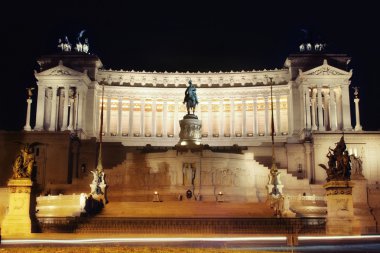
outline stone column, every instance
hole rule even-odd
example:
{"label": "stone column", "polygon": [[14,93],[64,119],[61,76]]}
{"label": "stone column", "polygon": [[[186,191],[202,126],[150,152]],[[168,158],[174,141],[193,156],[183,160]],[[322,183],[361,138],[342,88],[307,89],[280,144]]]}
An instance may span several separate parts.
{"label": "stone column", "polygon": [[265,135],[269,135],[270,133],[269,128],[269,124],[268,120],[269,116],[269,100],[268,96],[265,96],[264,101],[265,99],[265,117],[264,121],[265,129]]}
{"label": "stone column", "polygon": [[76,130],[81,129],[82,129],[83,125],[83,111],[84,105],[83,107],[85,100],[84,102],[85,96],[85,91],[83,89],[79,89],[78,92],[77,97],[78,99],[76,124]]}
{"label": "stone column", "polygon": [[63,115],[63,119],[62,126],[61,130],[63,131],[67,130],[68,122],[68,113],[69,95],[69,86],[65,86],[64,89],[65,94],[64,92],[65,99],[64,97]]}
{"label": "stone column", "polygon": [[26,123],[24,127],[24,130],[27,131],[31,131],[30,121],[30,117],[31,107],[32,100],[33,99],[29,98],[27,100],[27,108],[26,119]]}
{"label": "stone column", "polygon": [[143,137],[145,136],[145,99],[141,99],[140,104],[140,136]]}
{"label": "stone column", "polygon": [[362,131],[362,127],[360,122],[360,118],[359,103],[360,98],[359,100],[359,98],[355,98],[354,100],[355,106],[355,116],[356,120],[355,131]]}
{"label": "stone column", "polygon": [[320,86],[317,87],[318,99],[318,130],[321,131],[325,131],[325,126],[323,124],[323,116],[322,99],[322,87]]}
{"label": "stone column", "polygon": [[312,89],[312,97],[311,102],[312,100],[311,105],[312,105],[311,114],[312,126],[312,130],[317,130],[316,119],[316,109],[315,105],[316,101],[316,94],[315,89]]}
{"label": "stone column", "polygon": [[118,99],[118,135],[121,136],[122,136],[122,109],[123,111],[122,105],[123,99],[124,98],[120,97]]}
{"label": "stone column", "polygon": [[258,136],[258,127],[257,112],[257,98],[258,97],[254,98],[253,103],[253,121],[254,131],[254,135]]}
{"label": "stone column", "polygon": [[305,108],[305,113],[307,129],[311,129],[312,128],[311,123],[311,119],[310,104],[310,100],[309,89],[310,88],[306,87],[304,92],[305,102],[304,106]]}
{"label": "stone column", "polygon": [[53,86],[52,89],[52,96],[51,113],[50,124],[49,131],[54,131],[56,130],[57,114],[57,86]]}
{"label": "stone column", "polygon": [[111,98],[109,95],[107,98],[107,111],[106,128],[106,135],[111,135],[110,127],[111,115]]}
{"label": "stone column", "polygon": [[163,126],[163,137],[168,137],[167,128],[167,122],[168,116],[167,118],[168,104],[166,99],[163,103],[163,118],[162,122]]}
{"label": "stone column", "polygon": [[231,137],[234,137],[235,135],[235,115],[234,111],[235,113],[234,102],[234,98],[231,98],[230,115],[230,127]]}
{"label": "stone column", "polygon": [[276,95],[276,114],[277,128],[276,133],[277,135],[281,135],[281,122],[280,105],[280,95]]}
{"label": "stone column", "polygon": [[247,132],[246,115],[246,101],[244,98],[242,101],[242,137],[246,137],[247,136]]}
{"label": "stone column", "polygon": [[212,117],[212,102],[210,99],[208,102],[208,124],[207,122],[208,126],[208,137],[210,137],[210,139],[213,135]]}
{"label": "stone column", "polygon": [[219,107],[220,120],[219,137],[224,137],[224,123],[225,125],[224,118],[224,107],[223,109],[224,105],[223,100],[222,98],[221,101],[219,103],[220,109]]}
{"label": "stone column", "polygon": [[74,98],[70,98],[69,103],[70,101],[70,112],[69,123],[68,130],[72,131],[73,129],[74,113],[74,100],[75,102]]}
{"label": "stone column", "polygon": [[330,125],[332,131],[338,130],[337,129],[337,123],[336,106],[335,93],[333,89],[333,88],[330,87],[330,98],[329,107]]}
{"label": "stone column", "polygon": [[43,127],[44,123],[45,105],[45,100],[46,86],[38,84],[38,89],[37,105],[36,120],[36,124],[34,129],[40,131],[44,129]]}
{"label": "stone column", "polygon": [[129,115],[129,134],[128,132],[129,137],[133,137],[134,136],[133,129],[133,115],[134,103],[132,98],[130,98]]}
{"label": "stone column", "polygon": [[179,124],[178,118],[179,110],[179,104],[178,100],[176,100],[174,101],[175,105],[174,117],[174,137],[177,137],[179,134],[178,128]]}
{"label": "stone column", "polygon": [[153,98],[152,105],[152,131],[151,129],[152,133],[152,137],[156,137],[156,113],[157,107],[156,100],[157,99]]}
{"label": "stone column", "polygon": [[31,233],[30,204],[30,194],[32,185],[32,181],[28,178],[23,178],[21,179],[13,179],[9,180],[8,184],[9,192],[9,206],[8,211],[4,218],[2,222],[1,229],[1,233],[2,239],[18,237],[16,238],[26,238],[30,237]]}
{"label": "stone column", "polygon": [[329,104],[330,100],[329,96],[329,92],[325,91],[324,94],[324,124],[326,131],[329,126],[331,130],[331,122],[329,122],[330,117],[329,114],[330,114],[329,109]]}
{"label": "stone column", "polygon": [[343,84],[345,85],[341,85],[342,97],[342,110],[343,126],[343,130],[346,131],[352,131],[351,120],[350,110],[349,93],[349,85],[347,84]]}

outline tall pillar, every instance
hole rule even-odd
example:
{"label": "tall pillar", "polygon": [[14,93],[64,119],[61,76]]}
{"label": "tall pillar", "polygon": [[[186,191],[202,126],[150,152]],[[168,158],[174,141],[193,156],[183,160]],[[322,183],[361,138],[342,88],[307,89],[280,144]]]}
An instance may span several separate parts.
{"label": "tall pillar", "polygon": [[39,131],[43,130],[44,119],[45,109],[45,100],[46,86],[39,84],[38,87],[37,107],[36,118],[36,124],[34,129]]}
{"label": "tall pillar", "polygon": [[122,136],[122,105],[123,99],[124,98],[120,97],[118,99],[118,135],[121,136]]}
{"label": "tall pillar", "polygon": [[133,129],[133,117],[134,103],[132,98],[130,98],[129,115],[129,129],[128,133],[129,137],[133,137],[134,136]]}
{"label": "tall pillar", "polygon": [[276,95],[276,118],[277,128],[276,133],[277,135],[281,135],[281,122],[280,105],[280,96],[278,95]]}
{"label": "tall pillar", "polygon": [[62,126],[61,130],[63,131],[67,130],[68,122],[68,113],[69,95],[69,86],[65,86],[64,89],[65,94],[64,92],[65,99],[64,97],[63,114],[63,119]]}
{"label": "tall pillar", "polygon": [[84,128],[83,127],[83,111],[84,105],[83,107],[85,100],[84,102],[85,96],[85,92],[83,89],[79,89],[78,92],[77,96],[78,100],[77,111],[76,128],[76,130]]}
{"label": "tall pillar", "polygon": [[221,99],[220,103],[219,101],[220,109],[219,107],[220,120],[219,137],[224,137],[224,109],[223,99]]}
{"label": "tall pillar", "polygon": [[316,94],[315,89],[312,89],[312,97],[311,102],[312,100],[311,106],[312,104],[311,114],[312,126],[312,130],[317,130],[316,119],[316,105],[315,107],[316,101]]}
{"label": "tall pillar", "polygon": [[317,87],[318,97],[318,129],[319,131],[323,131],[325,130],[325,126],[323,124],[323,116],[322,99],[322,87],[320,86]]}
{"label": "tall pillar", "polygon": [[258,127],[257,112],[257,97],[255,97],[253,101],[253,121],[254,131],[254,135],[258,136]]}
{"label": "tall pillar", "polygon": [[24,130],[27,131],[31,131],[30,121],[30,117],[31,107],[32,99],[29,97],[27,100],[27,108],[26,119],[26,123],[24,127]]}
{"label": "tall pillar", "polygon": [[311,129],[311,119],[310,104],[310,100],[309,89],[310,88],[306,87],[304,92],[305,102],[304,106],[305,108],[306,125],[307,130],[308,129]]}
{"label": "tall pillar", "polygon": [[75,102],[74,98],[70,98],[69,103],[70,101],[70,110],[69,123],[68,130],[72,131],[73,129],[74,112],[74,100]]}
{"label": "tall pillar", "polygon": [[360,116],[359,105],[359,101],[360,99],[356,96],[355,100],[354,98],[355,108],[355,116],[356,120],[355,131],[362,131],[362,127],[360,121]]}
{"label": "tall pillar", "polygon": [[265,129],[265,135],[269,135],[269,124],[268,120],[269,116],[269,103],[268,99],[269,100],[268,96],[265,96],[264,101],[265,99],[265,117],[264,121]]}
{"label": "tall pillar", "polygon": [[141,99],[140,106],[140,136],[143,137],[145,136],[145,99]]}
{"label": "tall pillar", "polygon": [[346,131],[350,131],[352,130],[351,121],[350,109],[349,96],[349,85],[347,84],[343,84],[345,85],[341,85],[342,97],[342,110],[343,126],[343,130]]}
{"label": "tall pillar", "polygon": [[179,124],[178,118],[179,110],[179,102],[180,101],[176,100],[173,102],[175,103],[174,120],[174,135],[176,138],[179,134],[178,128]]}
{"label": "tall pillar", "polygon": [[111,117],[111,98],[109,95],[107,98],[107,114],[106,129],[107,129],[106,131],[106,135],[111,135],[110,127]]}
{"label": "tall pillar", "polygon": [[244,98],[242,101],[242,136],[245,137],[247,136],[247,132],[246,115],[246,101]]}
{"label": "tall pillar", "polygon": [[49,131],[55,131],[56,129],[56,125],[57,119],[56,121],[57,111],[57,86],[53,86],[52,89],[52,96],[51,113],[50,124]]}
{"label": "tall pillar", "polygon": [[330,114],[328,107],[329,109],[329,104],[330,100],[329,96],[329,92],[325,91],[324,94],[324,102],[323,100],[324,108],[324,124],[326,131],[329,126],[331,130],[331,123],[329,123],[329,118],[330,120],[329,112]]}
{"label": "tall pillar", "polygon": [[230,113],[230,129],[231,137],[234,137],[235,135],[235,112],[234,114],[235,110],[234,103],[234,98],[231,98]]}
{"label": "tall pillar", "polygon": [[330,87],[330,98],[329,107],[330,125],[332,131],[338,130],[337,129],[337,121],[336,106],[335,93],[333,89],[333,88]]}
{"label": "tall pillar", "polygon": [[167,122],[168,116],[167,118],[168,114],[167,116],[168,108],[168,104],[166,99],[163,103],[163,118],[162,122],[163,126],[163,137],[168,137],[167,132]]}
{"label": "tall pillar", "polygon": [[208,137],[210,137],[210,139],[213,135],[212,117],[212,102],[210,99],[208,102]]}
{"label": "tall pillar", "polygon": [[157,107],[156,100],[157,99],[153,98],[152,105],[152,128],[151,133],[152,131],[152,137],[156,137],[156,113]]}

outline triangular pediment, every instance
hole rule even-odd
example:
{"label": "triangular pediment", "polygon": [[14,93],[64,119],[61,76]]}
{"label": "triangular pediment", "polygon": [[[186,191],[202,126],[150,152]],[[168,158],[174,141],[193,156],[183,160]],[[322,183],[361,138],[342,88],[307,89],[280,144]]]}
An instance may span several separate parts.
{"label": "triangular pediment", "polygon": [[300,75],[305,77],[318,76],[347,76],[347,75],[351,76],[352,74],[352,72],[348,72],[332,66],[327,63],[327,59],[326,61],[325,59],[322,65],[309,70],[304,72],[300,71]]}
{"label": "triangular pediment", "polygon": [[48,76],[51,77],[55,76],[64,77],[64,76],[71,77],[81,77],[86,76],[86,74],[75,70],[65,66],[64,66],[61,61],[57,66],[46,70],[39,73],[36,73],[36,77]]}

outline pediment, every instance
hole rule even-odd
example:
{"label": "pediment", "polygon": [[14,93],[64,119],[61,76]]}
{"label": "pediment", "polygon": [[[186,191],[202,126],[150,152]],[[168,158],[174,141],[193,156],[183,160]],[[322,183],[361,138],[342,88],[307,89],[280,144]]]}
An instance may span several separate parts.
{"label": "pediment", "polygon": [[75,70],[65,66],[64,66],[61,61],[57,66],[46,70],[39,73],[36,73],[36,77],[66,77],[64,76],[71,77],[82,77],[87,76],[86,74]]}
{"label": "pediment", "polygon": [[324,60],[323,64],[320,66],[314,68],[304,72],[303,73],[300,69],[300,76],[308,77],[315,76],[348,76],[346,75],[350,76],[352,75],[352,71],[348,72],[332,66],[327,63],[327,60]]}

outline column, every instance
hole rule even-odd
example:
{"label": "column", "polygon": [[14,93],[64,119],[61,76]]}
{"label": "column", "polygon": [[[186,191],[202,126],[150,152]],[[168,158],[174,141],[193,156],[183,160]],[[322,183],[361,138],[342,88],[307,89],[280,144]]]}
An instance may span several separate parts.
{"label": "column", "polygon": [[111,97],[109,96],[107,96],[107,113],[106,130],[107,128],[106,133],[107,135],[111,135],[110,127],[111,115]]}
{"label": "column", "polygon": [[83,117],[83,108],[85,95],[85,91],[83,89],[79,89],[78,92],[77,96],[78,100],[77,110],[76,127],[77,125],[76,130],[81,129],[82,129]]}
{"label": "column", "polygon": [[360,100],[357,96],[354,100],[355,106],[355,116],[356,120],[355,131],[362,131],[362,127],[360,121],[360,117],[359,104],[359,100]]}
{"label": "column", "polygon": [[346,131],[350,131],[352,130],[351,121],[350,109],[349,96],[349,85],[347,84],[343,84],[345,85],[341,85],[342,97],[342,110],[343,126],[343,130]]}
{"label": "column", "polygon": [[32,99],[29,97],[27,100],[27,108],[26,119],[26,123],[24,127],[24,130],[27,131],[31,131],[30,121],[30,117],[31,107]]}
{"label": "column", "polygon": [[64,99],[63,114],[63,118],[62,129],[60,130],[64,131],[67,130],[68,122],[68,113],[69,95],[69,86],[65,86],[64,88],[65,93],[64,94],[65,98]]}
{"label": "column", "polygon": [[152,105],[152,128],[151,133],[152,131],[152,137],[156,137],[156,109],[157,107],[156,100],[157,99],[153,98]]}
{"label": "column", "polygon": [[257,98],[256,96],[253,100],[253,121],[254,131],[254,135],[258,136],[258,127],[257,112]]}
{"label": "column", "polygon": [[246,101],[244,98],[242,101],[242,137],[246,137],[247,136],[247,132],[246,115]]}
{"label": "column", "polygon": [[134,103],[132,98],[130,98],[129,115],[129,134],[128,132],[129,137],[133,137],[134,133],[133,132],[133,115]]}
{"label": "column", "polygon": [[317,88],[318,98],[317,96],[318,102],[318,129],[319,131],[323,131],[325,130],[325,126],[323,124],[323,117],[322,100],[322,90],[321,86],[318,86]]}
{"label": "column", "polygon": [[323,100],[324,108],[324,122],[325,130],[327,130],[329,126],[331,130],[331,123],[329,123],[329,117],[330,119],[329,112],[329,103],[330,99],[329,96],[329,92],[325,91],[323,92],[324,96],[324,102]]}
{"label": "column", "polygon": [[179,126],[178,116],[179,110],[179,104],[178,100],[176,100],[174,101],[175,105],[174,120],[174,137],[178,137],[179,135],[179,130],[178,132]]}
{"label": "column", "polygon": [[329,107],[330,125],[332,131],[338,130],[337,129],[337,123],[336,110],[336,106],[335,93],[333,89],[333,88],[330,87],[330,98]]}
{"label": "column", "polygon": [[45,109],[45,100],[46,86],[38,84],[38,88],[37,107],[36,117],[36,121],[35,130],[41,131],[43,129]]}
{"label": "column", "polygon": [[124,98],[120,97],[118,99],[118,135],[121,136],[122,136],[122,105],[123,99]]}
{"label": "column", "polygon": [[74,112],[74,98],[70,98],[69,102],[70,110],[69,123],[68,130],[72,131],[73,129]]}
{"label": "column", "polygon": [[280,96],[278,95],[276,95],[276,120],[277,126],[276,135],[281,135],[281,123],[280,106]]}
{"label": "column", "polygon": [[144,123],[145,117],[145,99],[141,99],[140,104],[140,136],[143,137],[145,136],[145,121]]}
{"label": "column", "polygon": [[317,130],[316,119],[316,106],[315,108],[316,100],[316,94],[315,89],[312,89],[312,93],[311,106],[312,104],[311,112],[312,128],[312,130]]}
{"label": "column", "polygon": [[52,89],[52,96],[51,113],[50,124],[49,131],[55,131],[56,129],[56,124],[57,106],[57,86],[53,86]]}
{"label": "column", "polygon": [[234,105],[234,98],[231,98],[230,113],[230,129],[231,135],[229,136],[234,137],[235,135],[235,121],[234,108],[235,110]]}
{"label": "column", "polygon": [[224,120],[224,106],[223,99],[221,99],[221,101],[219,103],[220,108],[219,109],[220,118],[219,137],[224,137],[224,123],[225,125]]}
{"label": "column", "polygon": [[270,131],[269,130],[269,124],[268,120],[269,116],[269,105],[268,96],[265,96],[264,101],[265,99],[265,117],[264,121],[265,129],[265,135],[269,135]]}
{"label": "column", "polygon": [[163,126],[163,137],[168,137],[167,132],[167,117],[168,119],[167,115],[168,107],[167,101],[166,99],[163,103],[163,118],[162,122]]}
{"label": "column", "polygon": [[210,139],[213,135],[212,117],[212,102],[210,99],[208,102],[208,137],[210,137]]}
{"label": "column", "polygon": [[309,89],[307,86],[304,92],[305,102],[304,106],[305,108],[306,125],[306,128],[309,129],[311,129],[311,119],[310,104],[310,100]]}

